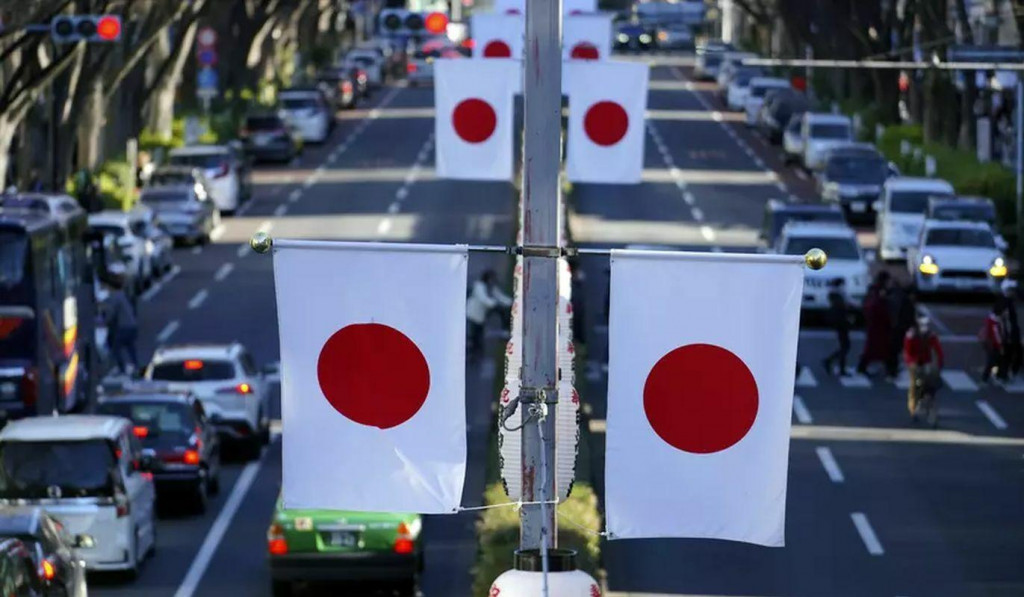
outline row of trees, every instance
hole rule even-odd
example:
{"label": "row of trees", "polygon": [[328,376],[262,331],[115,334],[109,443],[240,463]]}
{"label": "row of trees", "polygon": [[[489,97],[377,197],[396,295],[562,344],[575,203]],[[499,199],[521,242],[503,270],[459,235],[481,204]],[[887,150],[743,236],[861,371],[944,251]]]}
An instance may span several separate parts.
{"label": "row of trees", "polygon": [[[817,58],[856,59],[893,57],[906,60],[914,57],[916,47],[926,61],[934,52],[943,57],[951,44],[994,43],[995,39],[977,39],[968,14],[968,0],[764,0],[732,0],[748,17],[751,25],[746,32],[749,41],[764,51],[774,51],[785,56],[803,57],[805,48],[810,47]],[[909,111],[913,120],[923,125],[926,140],[972,149],[976,134],[974,113],[979,94],[974,78],[969,72],[962,79],[962,90],[958,90],[952,73],[934,70],[912,74],[907,95]],[[826,78],[831,97],[851,100],[862,106],[871,106],[880,122],[899,122],[900,72],[890,70],[832,71]],[[1018,31],[1024,30],[1024,0],[992,0],[993,16],[998,20],[1012,14]]]}
{"label": "row of trees", "polygon": [[[221,91],[238,98],[242,89],[255,89],[262,80],[275,80],[286,57],[327,52],[340,43],[350,22],[345,0],[0,0],[0,175],[7,174],[7,184],[28,182],[32,172],[46,173],[41,178],[50,181],[51,165],[55,166],[53,180],[62,181],[76,168],[94,169],[103,160],[123,152],[127,140],[145,131],[170,139],[175,110],[194,104],[195,37],[200,27],[211,26],[218,34]],[[45,25],[60,14],[118,14],[124,21],[121,41],[113,43],[54,45],[48,32],[32,31],[32,25]]]}

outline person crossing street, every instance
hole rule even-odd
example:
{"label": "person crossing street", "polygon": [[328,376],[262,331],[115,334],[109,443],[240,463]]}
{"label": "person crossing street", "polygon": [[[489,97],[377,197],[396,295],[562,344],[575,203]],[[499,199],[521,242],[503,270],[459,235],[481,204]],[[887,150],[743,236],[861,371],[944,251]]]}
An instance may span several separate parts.
{"label": "person crossing street", "polygon": [[909,373],[910,381],[908,392],[908,410],[912,420],[917,422],[920,407],[925,408],[928,423],[934,427],[937,423],[936,393],[940,385],[941,373],[944,363],[944,357],[940,340],[932,330],[929,319],[922,315],[906,333],[903,344],[903,357]]}
{"label": "person crossing street", "polygon": [[467,302],[468,337],[467,350],[472,355],[480,354],[484,346],[484,331],[487,319],[493,311],[500,309],[501,320],[504,328],[508,332],[509,322],[509,310],[513,301],[497,286],[497,274],[492,270],[487,270],[473,283]]}
{"label": "person crossing street", "polygon": [[847,360],[850,349],[850,337],[849,306],[845,292],[845,279],[837,278],[832,283],[832,288],[828,294],[829,308],[828,315],[829,323],[836,333],[838,344],[837,349],[823,360],[823,365],[827,373],[833,373],[833,364],[838,364],[838,374],[842,377],[848,376],[847,365]]}

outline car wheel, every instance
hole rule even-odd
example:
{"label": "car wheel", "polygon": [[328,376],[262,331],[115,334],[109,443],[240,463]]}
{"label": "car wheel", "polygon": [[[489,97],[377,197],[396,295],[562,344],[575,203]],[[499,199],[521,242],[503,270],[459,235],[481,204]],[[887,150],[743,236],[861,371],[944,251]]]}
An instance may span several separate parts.
{"label": "car wheel", "polygon": [[209,492],[208,481],[204,474],[196,483],[193,489],[192,502],[192,509],[194,514],[201,515],[205,514],[208,504],[208,496]]}
{"label": "car wheel", "polygon": [[290,597],[293,593],[293,584],[289,581],[283,581],[273,580],[271,586],[271,592],[274,597]]}
{"label": "car wheel", "polygon": [[262,412],[259,419],[260,431],[259,430],[260,441],[262,445],[268,445],[270,442],[270,427],[269,420],[264,420]]}
{"label": "car wheel", "polygon": [[394,585],[398,595],[405,597],[414,597],[418,594],[417,590],[418,586],[418,581],[415,578],[406,580],[400,581]]}
{"label": "car wheel", "polygon": [[132,561],[131,565],[125,572],[125,574],[130,581],[134,581],[138,578],[139,574],[140,559],[138,549],[138,528],[132,530],[133,533],[131,553]]}
{"label": "car wheel", "polygon": [[217,471],[213,475],[208,477],[207,486],[207,490],[209,495],[213,496],[219,494],[220,490],[220,468],[219,463],[215,470]]}
{"label": "car wheel", "polygon": [[257,460],[261,457],[263,444],[262,439],[262,434],[258,431],[251,435],[245,443],[244,450],[246,460],[253,461]]}

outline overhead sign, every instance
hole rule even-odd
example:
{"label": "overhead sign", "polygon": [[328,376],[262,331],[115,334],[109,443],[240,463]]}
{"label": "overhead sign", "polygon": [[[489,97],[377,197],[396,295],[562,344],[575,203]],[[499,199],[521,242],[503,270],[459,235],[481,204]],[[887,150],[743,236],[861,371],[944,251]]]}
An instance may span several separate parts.
{"label": "overhead sign", "polygon": [[197,44],[201,47],[210,47],[215,46],[218,38],[215,30],[211,27],[204,27],[197,33]]}
{"label": "overhead sign", "polygon": [[212,48],[202,48],[197,51],[196,56],[199,64],[204,67],[210,67],[216,65],[218,61],[218,54],[216,50]]}

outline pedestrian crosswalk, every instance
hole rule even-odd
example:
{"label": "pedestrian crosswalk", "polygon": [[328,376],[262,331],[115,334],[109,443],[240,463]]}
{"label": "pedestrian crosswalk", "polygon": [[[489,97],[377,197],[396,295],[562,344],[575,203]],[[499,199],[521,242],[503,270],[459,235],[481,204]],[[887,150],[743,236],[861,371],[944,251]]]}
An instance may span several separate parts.
{"label": "pedestrian crosswalk", "polygon": [[[902,370],[893,380],[878,376],[867,376],[851,370],[847,376],[836,376],[834,372],[829,372],[821,369],[816,372],[810,366],[803,366],[796,377],[796,388],[816,388],[831,384],[837,384],[846,389],[857,390],[868,390],[889,387],[905,391],[911,386],[908,371]],[[945,390],[960,393],[978,393],[986,384],[980,378],[977,371],[970,372],[960,369],[947,369],[940,374]],[[995,382],[991,387],[991,391],[1002,392],[1010,394],[1024,394],[1024,379],[1016,379],[1006,382]]]}

